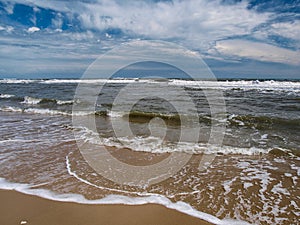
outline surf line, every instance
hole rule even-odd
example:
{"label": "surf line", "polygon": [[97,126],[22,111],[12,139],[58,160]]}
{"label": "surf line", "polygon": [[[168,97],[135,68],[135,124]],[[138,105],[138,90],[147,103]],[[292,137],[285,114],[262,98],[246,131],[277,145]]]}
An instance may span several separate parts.
{"label": "surf line", "polygon": [[129,191],[112,188],[105,187],[101,186],[99,186],[89,181],[82,178],[73,171],[72,172],[71,165],[69,158],[69,155],[72,153],[69,153],[66,157],[66,167],[69,174],[70,175],[74,177],[78,180],[86,184],[94,187],[99,189],[116,192],[120,193],[131,194],[132,194],[143,197],[153,196],[162,197],[174,198],[175,196],[179,196],[199,193],[202,191],[198,190],[197,190],[190,192],[177,193],[173,195],[169,195],[165,196],[160,194],[155,193],[143,192]]}

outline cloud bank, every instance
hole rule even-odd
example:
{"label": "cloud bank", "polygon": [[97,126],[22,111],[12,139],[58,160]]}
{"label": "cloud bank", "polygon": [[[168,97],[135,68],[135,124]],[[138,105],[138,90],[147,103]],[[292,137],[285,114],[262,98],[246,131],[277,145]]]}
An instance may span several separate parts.
{"label": "cloud bank", "polygon": [[263,43],[252,42],[244,40],[228,40],[226,41],[221,41],[217,42],[216,46],[216,50],[221,54],[227,55],[232,57],[245,58],[268,62],[273,62],[287,64],[296,65],[300,65],[300,53],[297,51],[290,50],[278,47]]}

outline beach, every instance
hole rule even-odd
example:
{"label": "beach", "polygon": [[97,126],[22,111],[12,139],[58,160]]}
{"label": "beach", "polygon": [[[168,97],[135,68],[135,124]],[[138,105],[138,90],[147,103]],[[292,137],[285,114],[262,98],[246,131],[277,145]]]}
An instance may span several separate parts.
{"label": "beach", "polygon": [[108,0],[45,1],[41,0],[0,0],[0,220],[1,225],[300,225],[300,0],[289,1],[227,0],[136,0],[132,1]]}
{"label": "beach", "polygon": [[23,224],[34,225],[50,225],[57,224],[72,225],[76,224],[93,225],[97,224],[114,225],[138,225],[142,224],[147,225],[177,225],[191,224],[200,225],[209,225],[210,223],[174,210],[168,209],[163,206],[155,204],[147,204],[138,206],[118,205],[88,205],[84,204],[60,202],[49,200],[35,196],[28,195],[13,191],[6,191],[0,190],[0,197],[1,201],[0,206],[1,215],[0,220],[0,224],[11,225]]}

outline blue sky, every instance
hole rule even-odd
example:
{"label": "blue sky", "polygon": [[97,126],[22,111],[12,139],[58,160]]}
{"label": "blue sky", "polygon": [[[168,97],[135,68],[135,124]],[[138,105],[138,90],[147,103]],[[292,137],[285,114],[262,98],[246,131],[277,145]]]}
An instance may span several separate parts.
{"label": "blue sky", "polygon": [[178,44],[199,54],[218,78],[265,78],[300,79],[300,0],[288,1],[270,0],[266,1],[252,0],[169,0],[162,1],[156,0],[81,0],[77,1],[69,0],[52,1],[38,0],[12,0],[0,2],[0,78],[72,78],[81,77],[85,70],[98,56],[123,43],[134,40],[162,40]]}

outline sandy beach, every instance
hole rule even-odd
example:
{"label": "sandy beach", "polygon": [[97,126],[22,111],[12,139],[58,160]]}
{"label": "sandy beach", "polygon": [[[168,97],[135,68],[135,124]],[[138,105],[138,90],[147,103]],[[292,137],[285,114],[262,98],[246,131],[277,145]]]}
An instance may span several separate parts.
{"label": "sandy beach", "polygon": [[208,225],[209,223],[201,220],[170,209],[168,209],[163,206],[153,204],[149,204],[138,206],[114,205],[89,205],[73,203],[58,202],[20,193],[15,191],[0,190],[0,196],[1,200],[0,209],[1,211],[0,224],[11,225],[21,224],[36,225],[52,225],[56,224],[67,225],[93,225],[97,224],[114,225],[138,225],[142,224],[145,225],[149,224],[162,225],[182,225],[187,224]]}

